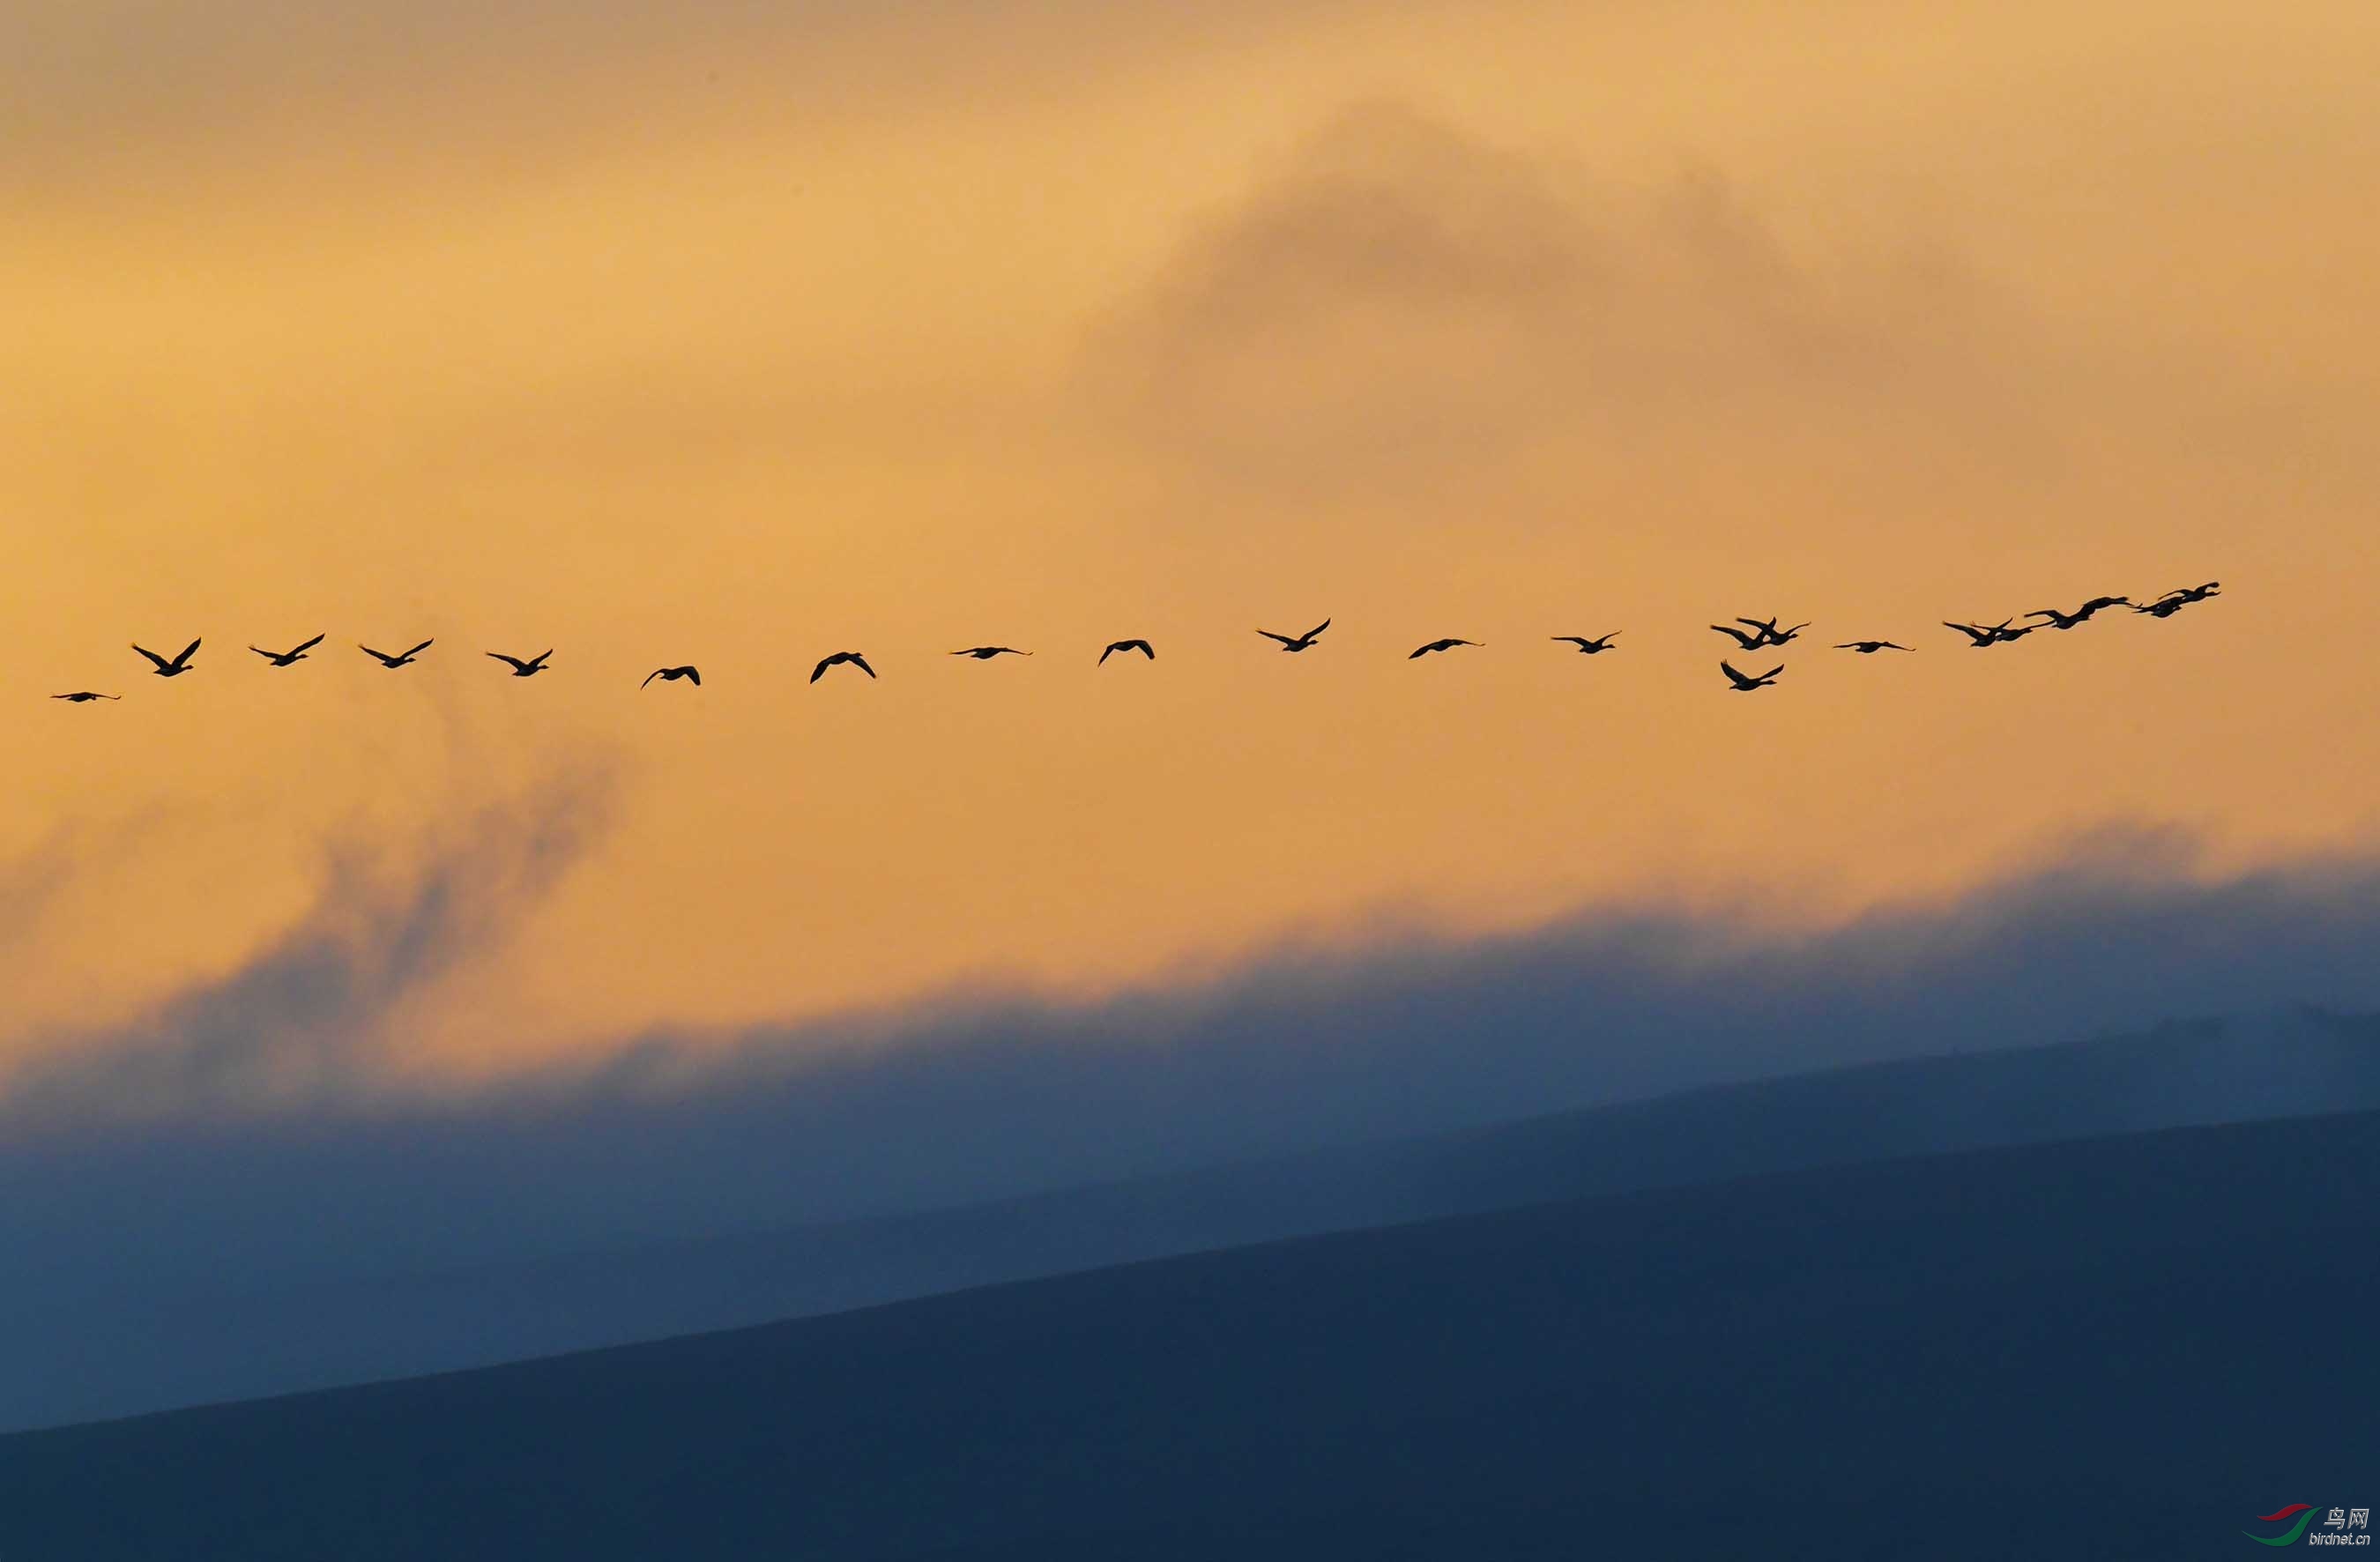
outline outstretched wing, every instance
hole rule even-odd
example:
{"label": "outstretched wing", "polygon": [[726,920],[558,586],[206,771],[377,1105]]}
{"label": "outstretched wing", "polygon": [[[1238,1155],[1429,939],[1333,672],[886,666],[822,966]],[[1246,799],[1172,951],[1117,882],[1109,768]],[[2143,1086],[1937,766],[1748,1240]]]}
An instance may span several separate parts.
{"label": "outstretched wing", "polygon": [[426,640],[405,653],[404,658],[408,659],[430,648],[434,643],[434,639]]}
{"label": "outstretched wing", "polygon": [[1738,670],[1733,667],[1728,660],[1722,660],[1720,666],[1723,672],[1732,683],[1739,686],[1743,685],[1750,681]]}
{"label": "outstretched wing", "polygon": [[650,674],[639,685],[640,689],[649,686],[653,680],[662,676],[664,670],[657,669]]}
{"label": "outstretched wing", "polygon": [[161,671],[167,669],[171,664],[157,654],[134,643],[131,648],[152,662]]}
{"label": "outstretched wing", "polygon": [[504,662],[517,671],[524,670],[527,664],[520,660],[503,653],[485,653],[492,659]]}
{"label": "outstretched wing", "polygon": [[358,648],[367,654],[385,663],[397,660],[358,642]]}
{"label": "outstretched wing", "polygon": [[190,658],[200,646],[202,640],[195,639],[174,659],[172,665],[179,667],[187,663]]}
{"label": "outstretched wing", "polygon": [[317,646],[326,637],[325,634],[319,634],[310,639],[297,647],[291,654],[295,655],[308,651]]}
{"label": "outstretched wing", "polygon": [[685,677],[691,683],[698,687],[701,686],[701,677],[698,668],[690,665],[681,670]]}
{"label": "outstretched wing", "polygon": [[872,679],[877,676],[862,655],[854,652],[849,659],[852,663],[865,672]]}
{"label": "outstretched wing", "polygon": [[1761,675],[1760,681],[1765,682],[1775,679],[1786,669],[1782,663]]}
{"label": "outstretched wing", "polygon": [[1313,640],[1330,626],[1331,619],[1327,619],[1307,632],[1301,639],[1309,642]]}
{"label": "outstretched wing", "polygon": [[827,670],[840,660],[839,655],[826,658],[818,662],[810,675],[808,682],[813,684],[819,680]]}
{"label": "outstretched wing", "polygon": [[1263,636],[1276,641],[1285,646],[1290,646],[1298,643],[1293,637],[1273,632],[1257,629],[1257,633]]}
{"label": "outstretched wing", "polygon": [[278,654],[267,651],[251,644],[248,648],[257,654],[270,660],[281,660]]}

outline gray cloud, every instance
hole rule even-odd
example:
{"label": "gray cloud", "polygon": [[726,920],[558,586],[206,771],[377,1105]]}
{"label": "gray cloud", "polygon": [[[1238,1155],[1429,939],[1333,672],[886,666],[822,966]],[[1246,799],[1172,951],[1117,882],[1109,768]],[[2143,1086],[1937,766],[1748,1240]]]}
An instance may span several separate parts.
{"label": "gray cloud", "polygon": [[2039,460],[2050,441],[2022,389],[2045,369],[2022,310],[1940,247],[1913,236],[1902,249],[1813,259],[1791,254],[1751,202],[1711,169],[1632,185],[1602,177],[1562,156],[1496,146],[1398,103],[1352,106],[1308,138],[1240,204],[1208,216],[1148,287],[1095,332],[1083,366],[1085,394],[1138,439],[1198,465],[1261,481],[1396,485],[1418,465],[1476,458],[1548,437],[1630,447],[1690,434],[1701,446],[1833,443],[1874,460],[1878,451],[1915,444],[1930,459],[2017,445]]}
{"label": "gray cloud", "polygon": [[128,1027],[45,1047],[7,1085],[0,1121],[29,1130],[42,1124],[168,1118],[190,1120],[368,1098],[385,1077],[383,1024],[401,1001],[495,942],[585,850],[607,818],[613,788],[610,770],[598,767],[533,791],[525,801],[482,806],[429,851],[425,866],[409,868],[384,853],[341,845],[327,852],[322,888],[309,913],[247,967],[179,996]]}
{"label": "gray cloud", "polygon": [[[238,1253],[242,1283],[516,1257],[612,1242],[928,1205],[1530,1113],[1835,1063],[2068,1040],[2174,1017],[2262,1011],[2302,1002],[2345,1011],[2380,1008],[2380,864],[2369,859],[2204,878],[2186,837],[2120,831],[2076,843],[2053,864],[1940,905],[1900,905],[1822,932],[1655,906],[1593,909],[1524,937],[1396,943],[1351,953],[1287,952],[1221,980],[1073,1006],[957,994],[929,1006],[712,1037],[646,1036],[599,1067],[551,1072],[462,1102],[391,1101],[361,1061],[392,994],[454,959],[506,906],[566,862],[589,816],[492,824],[417,890],[331,934],[308,934],[122,1036],[91,1036],[74,1069],[9,1100],[0,1127],[0,1180],[21,1193],[0,1205],[0,1245],[41,1258],[57,1287],[196,1282]],[[258,1112],[285,1089],[258,1078],[300,1080],[306,1111]],[[183,1094],[185,1111],[126,1125],[126,1100],[162,1112]]]}

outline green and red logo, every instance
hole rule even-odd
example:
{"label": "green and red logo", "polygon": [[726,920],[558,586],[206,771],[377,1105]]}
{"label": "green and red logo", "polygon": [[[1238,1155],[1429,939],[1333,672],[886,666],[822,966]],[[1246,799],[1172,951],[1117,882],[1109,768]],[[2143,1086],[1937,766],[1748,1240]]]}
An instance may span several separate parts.
{"label": "green and red logo", "polygon": [[2242,1530],[2242,1534],[2261,1544],[2277,1547],[2296,1544],[2313,1520],[2313,1505],[2299,1503],[2287,1506],[2270,1514],[2259,1517],[2258,1521],[2266,1524],[2281,1523],[2294,1518],[2295,1521],[2283,1532],[2272,1536],[2257,1535]]}

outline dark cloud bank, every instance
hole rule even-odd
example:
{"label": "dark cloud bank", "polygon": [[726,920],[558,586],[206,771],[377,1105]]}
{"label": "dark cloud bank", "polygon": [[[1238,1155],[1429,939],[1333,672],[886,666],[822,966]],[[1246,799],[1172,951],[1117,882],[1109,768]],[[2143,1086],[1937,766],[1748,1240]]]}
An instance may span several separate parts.
{"label": "dark cloud bank", "polygon": [[2212,880],[2192,875],[2188,840],[2140,832],[2080,842],[2056,862],[1943,905],[1894,907],[1812,936],[1661,908],[1589,910],[1525,936],[1286,953],[1212,983],[1069,1008],[993,996],[710,1039],[647,1035],[596,1068],[450,1103],[406,1101],[382,1085],[389,1010],[529,905],[583,838],[593,805],[572,805],[537,823],[490,814],[406,894],[366,895],[336,875],[321,918],[251,966],[120,1035],[82,1037],[69,1064],[20,1078],[0,1111],[0,1246],[34,1255],[60,1292],[170,1279],[241,1286],[533,1255],[635,1240],[898,1211],[1496,1120],[1834,1064],[2067,1041],[2179,1017],[2263,1012],[2301,1004],[2344,1011],[2380,1009],[2380,864],[2287,866]]}

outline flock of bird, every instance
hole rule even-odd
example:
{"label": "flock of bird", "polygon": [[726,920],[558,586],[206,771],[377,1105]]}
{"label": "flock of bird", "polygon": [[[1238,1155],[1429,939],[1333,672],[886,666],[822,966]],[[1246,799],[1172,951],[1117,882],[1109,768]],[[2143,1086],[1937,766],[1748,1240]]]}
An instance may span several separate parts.
{"label": "flock of bird", "polygon": [[[2021,625],[2012,617],[1991,625],[1944,621],[1944,626],[1965,636],[1973,649],[2011,643],[2041,629],[2072,630],[2102,611],[2118,607],[2162,620],[2220,593],[2218,581],[2196,587],[2178,588],[2144,605],[2123,596],[2095,596],[2071,612],[2034,609]],[[1779,618],[1738,617],[1733,624],[1709,626],[1734,640],[1741,651],[1785,647],[1811,626],[1806,622],[1780,628]],[[148,660],[155,676],[171,679],[189,672],[202,641],[197,638],[171,660],[135,643],[131,648]],[[1756,675],[1743,672],[1723,658],[1718,666],[1732,691],[1745,693],[1775,685],[1784,664]],[[285,669],[306,660],[326,636],[319,634],[286,652],[250,645],[249,648],[273,668]],[[878,675],[861,652],[834,651],[816,663],[808,681],[814,684],[834,667],[849,666],[873,679]],[[1310,650],[1332,623],[1329,618],[1299,636],[1256,630],[1291,654]],[[436,642],[428,639],[396,655],[358,644],[358,648],[390,671],[410,666]],[[506,665],[515,678],[529,678],[547,669],[552,649],[526,660],[492,650],[485,655]],[[1564,635],[1548,637],[1590,656],[1611,649],[1621,630],[1596,636]],[[683,681],[700,687],[699,669],[689,664],[657,668],[638,686]],[[1152,661],[1156,654],[1148,639],[1130,638],[1111,642],[1101,650],[1096,665],[1103,665],[1111,656],[1136,653]],[[1864,655],[1914,648],[1889,639],[1864,638],[1838,643],[1833,648]],[[1409,653],[1408,660],[1485,643],[1448,636],[1425,643]],[[1036,654],[1006,646],[984,645],[948,653],[979,660]],[[75,703],[121,699],[122,696],[82,690],[50,696]]]}

